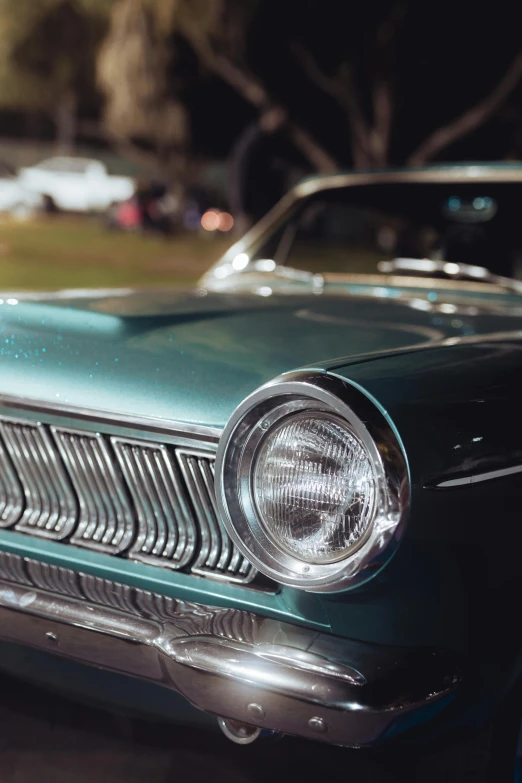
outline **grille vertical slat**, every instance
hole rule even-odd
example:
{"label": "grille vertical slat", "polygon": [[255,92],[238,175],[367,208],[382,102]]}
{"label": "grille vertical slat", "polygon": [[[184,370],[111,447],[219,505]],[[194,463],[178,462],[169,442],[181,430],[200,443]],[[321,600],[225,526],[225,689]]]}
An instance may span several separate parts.
{"label": "grille vertical slat", "polygon": [[[177,530],[174,524],[169,525],[164,511],[165,505],[160,502],[161,491],[158,491],[157,483],[154,479],[154,469],[150,463],[150,451],[130,447],[134,464],[134,483],[128,486],[135,486],[138,491],[135,494],[135,504],[138,509],[138,517],[142,511],[141,517],[148,522],[145,537],[140,547],[141,550],[157,556],[164,552],[166,557],[171,557],[177,543]],[[130,465],[131,460],[129,455],[128,465]]]}
{"label": "grille vertical slat", "polygon": [[23,489],[25,500],[25,509],[15,528],[23,532],[30,532],[35,535],[59,540],[68,536],[74,528],[76,520],[76,500],[66,474],[47,431],[42,425],[17,424],[10,422],[2,422],[3,439]]}
{"label": "grille vertical slat", "polygon": [[[214,453],[209,449],[194,450],[179,446],[20,421],[0,416],[0,527],[67,542],[72,545],[125,557],[151,565],[178,570],[210,578],[246,584],[257,574],[229,537],[220,519],[214,491]],[[51,589],[59,575],[54,566],[36,566],[27,561],[33,579],[45,589]],[[101,581],[88,580],[86,590],[94,593],[108,589]],[[79,586],[75,582],[59,588],[71,595],[76,595]],[[118,605],[125,599],[118,595],[114,600]],[[10,562],[4,558],[3,568],[10,568]]]}
{"label": "grille vertical slat", "polygon": [[5,552],[0,552],[0,578],[7,579],[7,581],[13,581],[24,584],[31,585],[33,584],[25,569],[26,562],[18,556],[16,555]]}
{"label": "grille vertical slat", "polygon": [[131,493],[137,512],[139,527],[138,534],[130,553],[132,557],[143,562],[159,564],[176,569],[186,566],[193,556],[196,539],[196,530],[177,469],[166,446],[150,443],[138,442],[120,438],[113,438],[112,443]]}
{"label": "grille vertical slat", "polygon": [[74,571],[70,571],[54,565],[35,560],[26,560],[26,567],[29,575],[33,582],[39,587],[45,590],[56,591],[69,595],[76,598],[83,598],[78,581],[78,576]]}
{"label": "grille vertical slat", "polygon": [[196,513],[196,517],[199,523],[198,527],[200,532],[200,543],[195,562],[192,566],[191,570],[195,573],[200,573],[208,563],[212,563],[216,558],[217,552],[215,538],[206,508],[203,502],[196,482],[194,466],[195,458],[183,453],[178,454],[182,467],[186,484]]}
{"label": "grille vertical slat", "polygon": [[0,528],[9,527],[18,521],[22,513],[24,505],[22,489],[14,471],[9,456],[0,441]]}
{"label": "grille vertical slat", "polygon": [[[60,497],[54,486],[55,477],[50,469],[46,448],[42,446],[41,439],[36,434],[34,430],[24,429],[18,432],[20,440],[24,442],[25,452],[29,467],[32,471],[41,506],[42,512],[36,521],[36,525],[47,530],[51,530],[57,525],[60,515]],[[30,459],[34,454],[35,460]]]}
{"label": "grille vertical slat", "polygon": [[34,463],[38,461],[38,454],[32,451],[30,443],[30,434],[21,429],[17,430],[13,428],[11,432],[11,442],[13,449],[12,454],[13,460],[19,459],[20,472],[22,481],[28,502],[23,518],[17,527],[41,527],[47,523],[49,516],[49,507],[48,498],[45,488],[45,479],[42,483],[41,472]]}
{"label": "grille vertical slat", "polygon": [[84,457],[71,448],[67,435],[64,433],[59,437],[55,431],[54,435],[70,474],[73,478],[79,501],[80,513],[80,518],[89,520],[89,524],[86,531],[87,536],[96,529],[98,514],[98,505],[95,486],[92,477],[92,472],[84,469]]}
{"label": "grille vertical slat", "polygon": [[78,525],[71,538],[72,543],[83,547],[114,554],[124,552],[129,546],[134,536],[135,525],[133,512],[121,479],[115,469],[114,461],[102,436],[76,432],[53,427],[52,431],[79,498],[80,510]]}
{"label": "grille vertical slat", "polygon": [[177,449],[177,455],[194,509],[201,536],[200,546],[196,555],[196,559],[191,568],[192,573],[214,578],[222,578],[229,581],[248,582],[254,577],[255,572],[250,563],[242,556],[229,538],[220,521],[215,500],[213,477],[213,459],[207,454]]}
{"label": "grille vertical slat", "polygon": [[132,599],[134,590],[129,586],[115,583],[110,580],[86,574],[80,574],[80,583],[83,593],[87,599],[99,604],[108,604],[116,609],[133,613],[136,613],[137,610]]}
{"label": "grille vertical slat", "polygon": [[229,567],[234,548],[229,537],[220,530],[218,519],[217,505],[215,499],[213,476],[210,464],[208,460],[200,460],[194,467],[196,471],[196,476],[199,472],[200,481],[198,483],[201,496],[208,508],[214,530],[215,539],[219,546],[221,552],[218,562],[213,566],[220,570],[224,570]]}

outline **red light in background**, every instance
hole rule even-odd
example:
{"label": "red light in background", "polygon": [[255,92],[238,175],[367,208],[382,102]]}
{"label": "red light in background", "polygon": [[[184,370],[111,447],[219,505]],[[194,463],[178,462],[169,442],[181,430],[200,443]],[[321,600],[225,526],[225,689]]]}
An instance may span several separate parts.
{"label": "red light in background", "polygon": [[201,220],[201,225],[204,230],[210,231],[214,231],[218,229],[220,225],[220,214],[214,210],[208,210],[202,215]]}
{"label": "red light in background", "polygon": [[234,220],[231,214],[227,212],[222,212],[219,216],[219,221],[218,230],[225,232],[229,231],[233,228],[234,224]]}

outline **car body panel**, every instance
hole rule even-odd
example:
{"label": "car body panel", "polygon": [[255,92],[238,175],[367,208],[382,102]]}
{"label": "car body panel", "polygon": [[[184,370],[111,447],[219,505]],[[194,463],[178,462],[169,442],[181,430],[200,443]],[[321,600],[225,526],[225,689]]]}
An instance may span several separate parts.
{"label": "car body panel", "polygon": [[[495,398],[481,407],[474,402],[486,355],[490,386],[502,371],[515,372],[520,331],[519,298],[511,294],[475,295],[473,314],[429,312],[411,306],[411,292],[405,299],[351,295],[241,295],[152,293],[30,299],[4,306],[2,351],[4,414],[21,415],[9,407],[9,397],[37,398],[27,391],[37,389],[40,402],[81,409],[96,409],[163,420],[213,426],[219,431],[237,404],[260,385],[299,363],[341,376],[368,394],[398,428],[413,469],[414,507],[445,508],[441,493],[423,489],[425,483],[448,480],[477,465],[485,471],[498,467],[498,440],[490,445],[495,429]],[[12,551],[133,583],[154,585],[168,593],[227,606],[250,606],[260,613],[356,636],[362,640],[414,644],[446,641],[467,648],[467,606],[453,598],[462,594],[461,565],[450,541],[439,535],[430,510],[424,526],[416,517],[416,535],[407,535],[393,561],[365,587],[338,595],[318,596],[283,587],[275,596],[174,573],[53,542],[32,540],[11,531],[0,532],[0,543]],[[467,431],[463,453],[455,449],[455,429]],[[517,445],[517,430],[512,428],[513,445],[504,452],[510,465]],[[444,413],[458,392],[458,419]],[[483,504],[490,494],[486,483],[475,491]],[[453,373],[449,400],[444,394],[448,371]],[[484,423],[474,419],[491,409],[487,433]],[[462,308],[474,298],[468,292],[461,296]],[[45,420],[64,424],[63,414]],[[99,423],[87,421],[83,426],[95,431]],[[440,560],[445,561],[444,580],[440,582]],[[29,411],[24,417],[37,420],[41,414]],[[508,486],[516,486],[517,475],[505,480]],[[434,442],[426,458],[425,441]],[[401,605],[400,620],[393,609]],[[423,291],[414,291],[414,303]],[[504,410],[513,417],[513,406]],[[116,425],[109,431],[122,434]],[[414,578],[417,590],[409,589]]]}
{"label": "car body panel", "polygon": [[[426,291],[419,290],[402,298],[350,294],[338,286],[335,293],[258,296],[252,293],[240,294],[154,293],[88,296],[32,297],[3,295],[0,354],[3,377],[1,394],[36,399],[50,403],[222,427],[244,397],[279,374],[300,367],[327,369],[372,355],[414,349],[449,339],[469,339],[481,334],[516,331],[521,328],[522,300],[516,295],[469,296],[452,306],[450,313],[426,311],[413,306],[426,300]],[[433,291],[442,303],[445,292]]]}
{"label": "car body panel", "polygon": [[20,183],[17,178],[13,177],[0,177],[0,211],[13,212],[21,208],[25,208],[28,212],[35,211],[43,207],[42,196]]}

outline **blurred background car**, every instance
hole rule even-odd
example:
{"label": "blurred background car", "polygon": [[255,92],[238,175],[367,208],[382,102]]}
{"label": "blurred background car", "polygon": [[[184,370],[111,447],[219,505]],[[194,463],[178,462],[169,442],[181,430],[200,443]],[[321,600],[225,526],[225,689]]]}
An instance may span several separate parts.
{"label": "blurred background car", "polygon": [[179,211],[179,202],[168,190],[164,183],[144,180],[138,182],[131,197],[122,201],[115,201],[109,205],[105,215],[105,223],[108,228],[113,230],[134,231],[141,229],[166,235],[172,233]]}
{"label": "blurred background car", "polygon": [[95,159],[61,156],[45,160],[33,166],[22,168],[19,173],[19,181],[21,185],[41,195],[48,210],[53,208],[78,212],[99,211],[107,209],[111,203],[125,200],[131,196],[135,187],[135,182],[131,177],[110,175],[104,163]]}
{"label": "blurred background car", "polygon": [[0,161],[0,212],[6,212],[18,219],[27,219],[43,208],[43,199],[38,193],[26,187],[20,182],[15,173],[8,164]]}
{"label": "blurred background car", "polygon": [[168,235],[174,232],[187,234],[194,233],[209,237],[231,232],[235,224],[233,216],[225,207],[222,198],[210,189],[196,188],[182,200],[172,192],[166,183],[152,181],[140,181],[133,195],[124,201],[111,203],[105,214],[105,224],[110,230],[129,231],[140,230]]}

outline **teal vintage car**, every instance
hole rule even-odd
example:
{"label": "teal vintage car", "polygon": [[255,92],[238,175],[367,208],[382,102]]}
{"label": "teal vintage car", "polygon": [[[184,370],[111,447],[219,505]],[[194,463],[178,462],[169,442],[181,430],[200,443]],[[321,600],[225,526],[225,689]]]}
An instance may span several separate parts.
{"label": "teal vintage car", "polygon": [[472,164],[311,178],[297,186],[189,291],[67,291],[3,296],[0,300],[0,668],[72,694],[177,720],[217,719],[227,737],[247,744],[268,731],[352,747],[391,743],[426,744],[425,780],[513,780],[521,709],[522,661],[518,612],[521,593],[522,413],[522,166]]}

